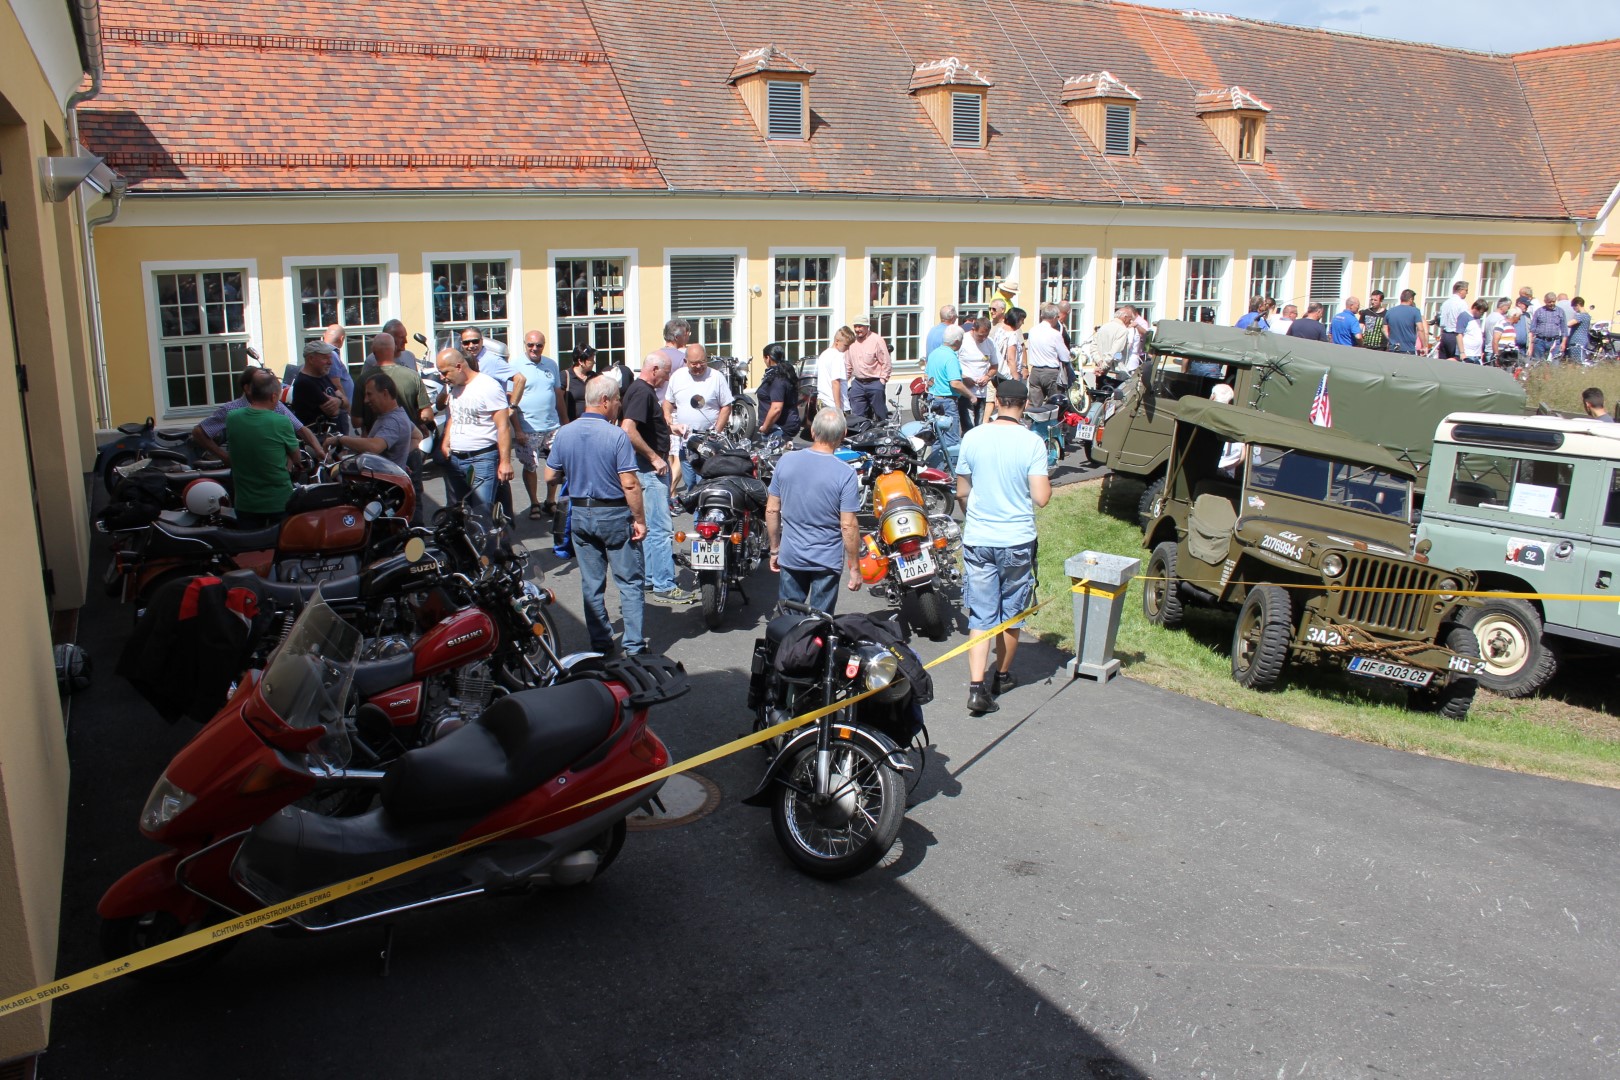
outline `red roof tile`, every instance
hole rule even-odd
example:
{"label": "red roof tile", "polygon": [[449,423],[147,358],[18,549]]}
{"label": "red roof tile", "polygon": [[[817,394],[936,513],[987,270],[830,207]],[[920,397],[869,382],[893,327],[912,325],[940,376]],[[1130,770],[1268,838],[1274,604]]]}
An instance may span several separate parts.
{"label": "red roof tile", "polygon": [[747,75],[765,72],[780,72],[814,75],[814,69],[800,62],[773,43],[740,54],[727,81],[732,82]]}
{"label": "red roof tile", "polygon": [[1140,100],[1140,95],[1106,70],[1081,76],[1070,77],[1064,80],[1060,100],[1066,103],[1076,101],[1093,99],[1116,100]]}
{"label": "red roof tile", "polygon": [[1553,163],[1557,185],[1571,215],[1592,218],[1620,183],[1620,158],[1608,144],[1606,136],[1620,107],[1620,39],[1518,54],[1511,59],[1534,117],[1534,130]]}

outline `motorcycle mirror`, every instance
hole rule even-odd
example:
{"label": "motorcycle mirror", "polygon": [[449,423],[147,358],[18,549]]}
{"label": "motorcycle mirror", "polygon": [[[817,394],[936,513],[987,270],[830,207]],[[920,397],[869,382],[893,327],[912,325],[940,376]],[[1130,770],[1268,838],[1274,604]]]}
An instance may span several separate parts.
{"label": "motorcycle mirror", "polygon": [[383,514],[383,507],[380,501],[373,500],[367,504],[364,510],[364,517],[367,522],[374,521]]}
{"label": "motorcycle mirror", "polygon": [[426,544],[420,537],[413,536],[406,541],[403,552],[408,562],[414,564],[420,562],[426,554]]}
{"label": "motorcycle mirror", "polygon": [[419,332],[412,336],[416,342],[426,348],[429,344],[427,338],[421,333]]}

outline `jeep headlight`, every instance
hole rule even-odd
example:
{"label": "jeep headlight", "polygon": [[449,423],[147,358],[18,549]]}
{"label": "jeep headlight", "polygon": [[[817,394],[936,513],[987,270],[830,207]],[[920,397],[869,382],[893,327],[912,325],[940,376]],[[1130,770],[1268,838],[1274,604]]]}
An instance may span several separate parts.
{"label": "jeep headlight", "polygon": [[140,816],[140,830],[150,836],[156,836],[182,813],[196,802],[196,796],[185,791],[173,783],[165,774],[159,778],[150,793]]}
{"label": "jeep headlight", "polygon": [[1456,594],[1461,588],[1460,583],[1452,577],[1445,577],[1438,582],[1436,588],[1441,601],[1449,603],[1456,599]]}
{"label": "jeep headlight", "polygon": [[1339,577],[1345,570],[1345,559],[1336,552],[1328,552],[1321,560],[1320,568],[1323,575],[1329,578]]}

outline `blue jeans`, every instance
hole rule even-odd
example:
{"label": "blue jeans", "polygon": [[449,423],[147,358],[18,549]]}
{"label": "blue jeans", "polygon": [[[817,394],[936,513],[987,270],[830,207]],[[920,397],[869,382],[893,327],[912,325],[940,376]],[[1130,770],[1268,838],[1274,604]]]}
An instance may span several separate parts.
{"label": "blue jeans", "polygon": [[880,379],[865,381],[851,379],[847,386],[847,402],[851,415],[858,417],[872,417],[880,421],[887,419],[888,412],[885,395],[886,385],[885,381]]}
{"label": "blue jeans", "polygon": [[641,552],[631,539],[632,516],[628,507],[576,507],[572,509],[572,537],[585,608],[585,619],[592,650],[606,653],[613,643],[613,628],[606,611],[605,596],[606,575],[610,565],[618,591],[624,627],[623,648],[628,655],[643,652],[646,646],[643,628],[644,600]]}
{"label": "blue jeans", "polygon": [[1033,601],[1036,584],[1035,567],[1036,542],[1003,547],[964,545],[962,549],[965,572],[963,593],[970,631],[976,632],[990,629],[1024,611]]}
{"label": "blue jeans", "polygon": [[[486,517],[494,504],[497,485],[497,471],[500,459],[499,446],[491,446],[487,450],[478,452],[470,457],[459,457],[452,453],[447,458],[446,484],[451,498],[459,501],[471,492],[474,497],[473,507]],[[470,486],[466,476],[470,466],[475,476]]]}
{"label": "blue jeans", "polygon": [[830,614],[835,612],[842,570],[811,569],[795,570],[781,567],[779,577],[779,602],[791,601],[805,604]]}
{"label": "blue jeans", "polygon": [[950,468],[953,472],[962,436],[959,411],[956,405],[957,397],[936,397],[931,398],[931,403],[944,409],[943,415],[950,419],[950,426],[938,429],[938,445],[949,463]]}
{"label": "blue jeans", "polygon": [[643,492],[644,512],[647,532],[641,546],[646,579],[655,591],[666,592],[676,587],[673,553],[673,528],[669,505],[670,495],[666,479],[649,469],[637,473]]}
{"label": "blue jeans", "polygon": [[1554,337],[1536,336],[1534,340],[1533,358],[1538,359],[1551,358],[1555,364],[1558,360],[1553,354],[1561,339]]}

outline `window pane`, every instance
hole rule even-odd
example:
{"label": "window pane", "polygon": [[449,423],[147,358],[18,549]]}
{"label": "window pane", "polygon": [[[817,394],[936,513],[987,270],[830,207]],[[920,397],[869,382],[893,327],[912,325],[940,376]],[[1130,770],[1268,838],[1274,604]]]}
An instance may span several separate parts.
{"label": "window pane", "polygon": [[1083,329],[1088,331],[1085,310],[1085,280],[1089,272],[1090,257],[1083,255],[1048,255],[1041,258],[1041,285],[1040,302],[1058,304],[1066,302],[1070,305],[1065,325],[1074,340],[1079,340]]}
{"label": "window pane", "polygon": [[1145,320],[1152,322],[1156,298],[1156,277],[1159,259],[1152,256],[1121,256],[1116,259],[1116,270],[1115,305],[1132,305]]}
{"label": "window pane", "polygon": [[1494,509],[1543,518],[1561,519],[1566,512],[1573,469],[1569,463],[1544,461],[1501,454],[1459,454],[1449,497],[1454,505]]}
{"label": "window pane", "polygon": [[[432,264],[435,341],[443,345],[467,328],[477,328],[486,338],[509,343],[507,283],[510,265],[504,260],[494,261],[436,262]],[[363,296],[357,308],[362,318],[370,311],[380,312],[380,304],[370,305]],[[559,263],[558,278],[563,281],[563,266]]]}
{"label": "window pane", "polygon": [[1184,297],[1183,320],[1213,323],[1219,316],[1220,292],[1225,266],[1225,258],[1199,256],[1187,258],[1184,282]]}
{"label": "window pane", "polygon": [[1012,256],[1004,254],[961,254],[958,260],[958,276],[957,305],[963,319],[986,314],[990,299],[997,285],[1006,278]]}
{"label": "window pane", "polygon": [[203,409],[236,397],[236,375],[247,362],[245,274],[240,270],[191,271],[154,274],[162,366],[163,406],[165,410]]}
{"label": "window pane", "polygon": [[1286,256],[1259,256],[1250,258],[1249,296],[1275,299],[1279,306],[1290,302],[1290,298],[1285,296],[1285,279],[1291,259]]}
{"label": "window pane", "polygon": [[1452,287],[1458,279],[1460,264],[1456,259],[1438,259],[1430,258],[1425,281],[1425,293],[1423,305],[1426,321],[1437,317],[1441,306],[1450,294]]}
{"label": "window pane", "polygon": [[926,257],[919,255],[874,255],[868,260],[869,296],[875,331],[886,341],[897,369],[918,368],[922,359],[922,334],[924,327],[921,287]]}

